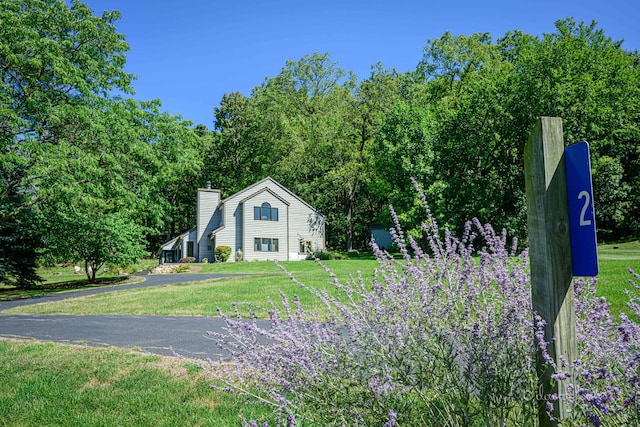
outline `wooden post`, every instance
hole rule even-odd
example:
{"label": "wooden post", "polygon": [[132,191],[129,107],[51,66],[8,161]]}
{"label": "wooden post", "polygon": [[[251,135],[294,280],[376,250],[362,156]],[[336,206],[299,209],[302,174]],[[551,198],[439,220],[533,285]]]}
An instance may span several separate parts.
{"label": "wooden post", "polygon": [[[528,231],[530,251],[530,262],[533,309],[547,322],[545,329],[545,340],[549,343],[548,352],[559,368],[563,367],[562,358],[570,362],[575,360],[577,355],[570,241],[562,119],[553,117],[540,117],[525,148],[525,174],[528,217]],[[554,371],[550,368],[545,369],[540,354],[538,360],[539,395],[538,402],[540,426],[556,426],[559,421],[567,419],[571,408],[565,400],[555,401],[552,415],[556,420],[552,421],[546,413],[546,396],[556,393],[561,396],[566,395],[566,385],[564,381],[552,383],[550,378]]]}

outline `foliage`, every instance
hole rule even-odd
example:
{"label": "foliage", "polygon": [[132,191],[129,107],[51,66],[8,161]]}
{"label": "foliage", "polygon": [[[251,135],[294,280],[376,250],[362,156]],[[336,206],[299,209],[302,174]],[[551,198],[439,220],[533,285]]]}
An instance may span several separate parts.
{"label": "foliage", "polygon": [[[71,240],[91,241],[92,237],[65,234],[81,225],[85,233],[90,234],[92,229],[99,229],[102,238],[106,238],[105,228],[116,223],[121,226],[121,236],[131,239],[107,250],[110,259],[120,257],[129,260],[141,241],[139,236],[159,235],[168,219],[167,228],[174,227],[180,218],[190,218],[184,214],[185,199],[191,200],[184,186],[195,192],[195,183],[202,164],[196,149],[207,149],[211,135],[195,133],[188,123],[160,111],[159,101],[140,102],[113,96],[113,93],[131,94],[132,75],[124,71],[125,53],[129,48],[122,35],[116,31],[115,23],[121,15],[116,11],[94,16],[90,8],[80,1],[46,0],[29,0],[25,2],[2,2],[0,8],[0,66],[0,109],[3,119],[0,129],[0,167],[3,183],[0,199],[0,222],[8,240],[15,242],[29,240],[30,253],[22,253],[20,280],[26,283],[33,280],[28,271],[43,244],[48,261],[79,259],[77,254],[70,255]],[[94,253],[102,249],[96,247],[90,255],[84,247],[87,265],[100,265],[105,256]],[[5,188],[15,194],[9,204]],[[162,198],[155,194],[157,188],[163,188]],[[134,248],[133,252],[116,254],[121,250]],[[148,243],[154,246],[158,239],[149,238]],[[35,229],[42,230],[41,234],[30,234]]]}
{"label": "foliage", "polygon": [[178,260],[179,263],[194,263],[195,261],[195,257],[184,257]]}
{"label": "foliage", "polygon": [[55,228],[55,232],[49,233],[48,250],[55,254],[58,258],[73,262],[82,262],[90,284],[95,282],[97,272],[106,264],[113,264],[121,266],[128,266],[136,263],[145,253],[144,249],[145,243],[142,228],[120,212],[107,214],[103,213],[92,214],[71,209],[64,210],[60,209],[52,219],[51,223],[42,227]]}
{"label": "foliage", "polygon": [[[539,405],[558,396],[539,396],[537,392],[536,358],[539,350],[544,352],[547,343],[531,340],[534,333],[539,337],[543,323],[532,311],[528,251],[518,252],[515,242],[508,246],[505,231],[500,234],[477,220],[467,223],[461,238],[455,238],[448,230],[440,231],[429,210],[424,225],[428,246],[423,248],[404,234],[394,213],[394,235],[403,259],[397,260],[377,249],[378,267],[371,284],[361,276],[343,284],[333,275],[336,294],[310,288],[329,314],[325,322],[317,322],[317,314],[306,312],[297,296],[291,300],[283,293],[281,306],[273,303],[267,309],[271,325],[264,328],[254,320],[262,308],[254,307],[253,319],[243,319],[237,309],[232,315],[222,314],[227,324],[227,333],[212,333],[220,346],[233,354],[232,364],[211,364],[211,373],[229,389],[250,395],[272,406],[283,418],[276,425],[380,425],[432,425],[455,426],[492,425],[535,425]],[[571,425],[630,425],[638,422],[638,391],[640,327],[636,321],[622,314],[617,322],[611,318],[606,301],[595,296],[595,288],[578,279],[575,284],[580,361],[556,368],[555,381],[569,381],[573,395],[559,397],[574,402]],[[636,316],[640,314],[639,297],[632,296],[630,305]],[[305,291],[310,289],[292,277]]]}
{"label": "foliage", "polygon": [[224,245],[220,245],[215,248],[214,252],[215,254],[215,258],[217,262],[226,262],[229,258],[232,252],[232,248],[228,246]]}
{"label": "foliage", "polygon": [[42,280],[37,273],[37,262],[38,250],[42,248],[43,243],[38,229],[34,225],[30,218],[35,214],[27,201],[29,197],[18,187],[13,179],[15,174],[2,168],[5,165],[0,164],[0,217],[4,218],[0,223],[0,284],[6,284],[13,285],[19,288],[31,288],[37,285]]}

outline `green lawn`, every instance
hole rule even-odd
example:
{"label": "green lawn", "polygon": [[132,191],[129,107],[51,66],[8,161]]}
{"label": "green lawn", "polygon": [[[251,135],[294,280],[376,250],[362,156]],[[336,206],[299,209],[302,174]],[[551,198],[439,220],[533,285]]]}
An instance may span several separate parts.
{"label": "green lawn", "polygon": [[[5,311],[5,313],[74,314],[138,314],[161,315],[192,315],[215,316],[219,307],[226,312],[231,312],[233,302],[249,302],[261,307],[266,307],[270,298],[277,303],[281,302],[280,290],[291,298],[298,294],[304,307],[313,307],[322,310],[312,294],[293,282],[281,269],[271,262],[204,264],[201,273],[243,273],[251,276],[202,281],[184,284],[124,291],[71,299],[54,303],[47,303],[27,306]],[[324,269],[310,261],[282,263],[298,280],[306,285],[321,289],[332,290],[332,280]],[[350,275],[362,271],[370,278],[377,263],[372,260],[350,260],[346,261],[326,261],[328,265],[343,283],[350,279]]]}
{"label": "green lawn", "polygon": [[[132,279],[127,276],[119,276],[117,270],[104,268],[99,271],[96,275],[96,283],[90,285],[85,273],[76,274],[73,265],[57,266],[51,267],[43,267],[38,270],[38,274],[43,280],[43,282],[31,289],[25,290],[21,289],[17,289],[12,286],[4,285],[0,284],[0,300],[16,299],[87,288],[87,287],[104,286],[108,286],[116,284],[123,284],[141,280],[137,278]],[[127,274],[150,268],[157,264],[157,260],[141,260],[138,264],[131,266],[123,272]]]}
{"label": "green lawn", "polygon": [[[248,302],[260,307],[266,307],[270,298],[278,304],[281,299],[278,292],[283,291],[289,298],[298,295],[304,307],[313,310],[323,311],[316,298],[293,282],[273,262],[246,262],[242,263],[223,263],[202,265],[201,273],[244,273],[250,276],[196,282],[192,283],[110,293],[52,303],[34,305],[16,308],[6,313],[73,314],[119,314],[180,315],[193,315],[216,316],[218,307],[229,313],[234,302]],[[626,270],[630,267],[640,272],[640,242],[636,241],[614,245],[604,245],[599,248],[600,270],[597,288],[599,294],[606,297],[611,304],[613,314],[626,310],[627,297],[623,291],[631,288],[628,282],[631,276]],[[310,261],[282,263],[301,283],[321,289],[332,290],[331,279],[323,269]],[[374,259],[326,261],[343,284],[360,270],[366,279],[370,279],[377,264]]]}
{"label": "green lawn", "polygon": [[119,349],[102,349],[38,343],[23,343],[0,340],[0,426],[163,426],[239,426],[243,417],[250,419],[268,412],[268,408],[254,404],[247,404],[243,398],[223,392],[211,390],[209,380],[202,370],[192,363],[174,358],[138,354]]}
{"label": "green lawn", "polygon": [[[36,343],[22,343],[0,340],[0,424],[10,426],[69,425],[160,425],[193,425],[238,426],[242,419],[251,419],[268,413],[268,408],[254,404],[248,404],[240,397],[209,389],[209,381],[201,370],[191,363],[173,358],[143,355],[120,349],[100,349]],[[202,272],[245,273],[250,276],[111,293],[56,303],[27,306],[10,311],[16,313],[106,313],[215,315],[218,306],[228,311],[233,301],[250,301],[263,306],[270,297],[279,302],[278,291],[282,290],[290,296],[299,294],[305,306],[316,307],[315,299],[294,283],[271,262],[248,262],[204,265]],[[600,246],[600,272],[597,290],[612,303],[614,314],[623,310],[626,299],[623,290],[630,289],[628,266],[640,272],[640,242]],[[331,289],[331,280],[323,269],[311,262],[283,263],[300,281],[318,288]],[[371,260],[327,261],[342,283],[359,270],[369,279],[377,263]]]}

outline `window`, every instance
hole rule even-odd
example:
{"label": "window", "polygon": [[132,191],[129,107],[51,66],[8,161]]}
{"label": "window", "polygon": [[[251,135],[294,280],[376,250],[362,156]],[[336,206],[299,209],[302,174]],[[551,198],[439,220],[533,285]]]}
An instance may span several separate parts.
{"label": "window", "polygon": [[276,238],[254,238],[254,248],[256,252],[279,252],[279,244],[278,246],[279,240]]}
{"label": "window", "polygon": [[188,241],[187,244],[187,256],[189,257],[193,257],[194,255],[194,242],[192,241]]}
{"label": "window", "polygon": [[271,206],[268,202],[264,202],[261,206],[254,206],[254,220],[274,221],[278,221],[278,208],[271,207]]}

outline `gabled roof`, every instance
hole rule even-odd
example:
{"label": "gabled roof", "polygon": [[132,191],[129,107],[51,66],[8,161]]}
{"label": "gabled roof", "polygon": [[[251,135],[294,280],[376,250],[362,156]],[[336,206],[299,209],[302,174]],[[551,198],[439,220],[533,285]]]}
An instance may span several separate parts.
{"label": "gabled roof", "polygon": [[[185,236],[188,236],[188,234],[196,230],[196,227],[194,227],[189,230],[179,235],[165,243],[161,245],[159,250],[158,253],[159,253],[164,250],[173,250],[178,246],[179,242],[183,240]],[[168,247],[172,248],[170,249],[164,249]]]}
{"label": "gabled roof", "polygon": [[265,187],[260,190],[256,192],[251,194],[239,202],[240,204],[244,204],[247,200],[251,199],[263,193],[263,192],[267,192],[269,193],[286,205],[288,206],[291,204],[286,200],[284,199],[267,187]]}
{"label": "gabled roof", "polygon": [[[271,177],[267,176],[261,180],[249,186],[226,198],[219,203],[222,205],[227,201],[237,196],[242,193],[247,192],[255,188],[260,188],[264,183],[269,181],[277,186],[288,194],[292,197],[296,199],[303,204],[313,211],[317,212],[317,210],[277,181]],[[260,191],[269,191],[273,195],[288,205],[290,204],[268,189],[268,186],[260,189]],[[245,203],[243,202],[259,193],[256,192],[242,199],[240,203]],[[323,216],[323,215],[318,212],[318,215]]]}

